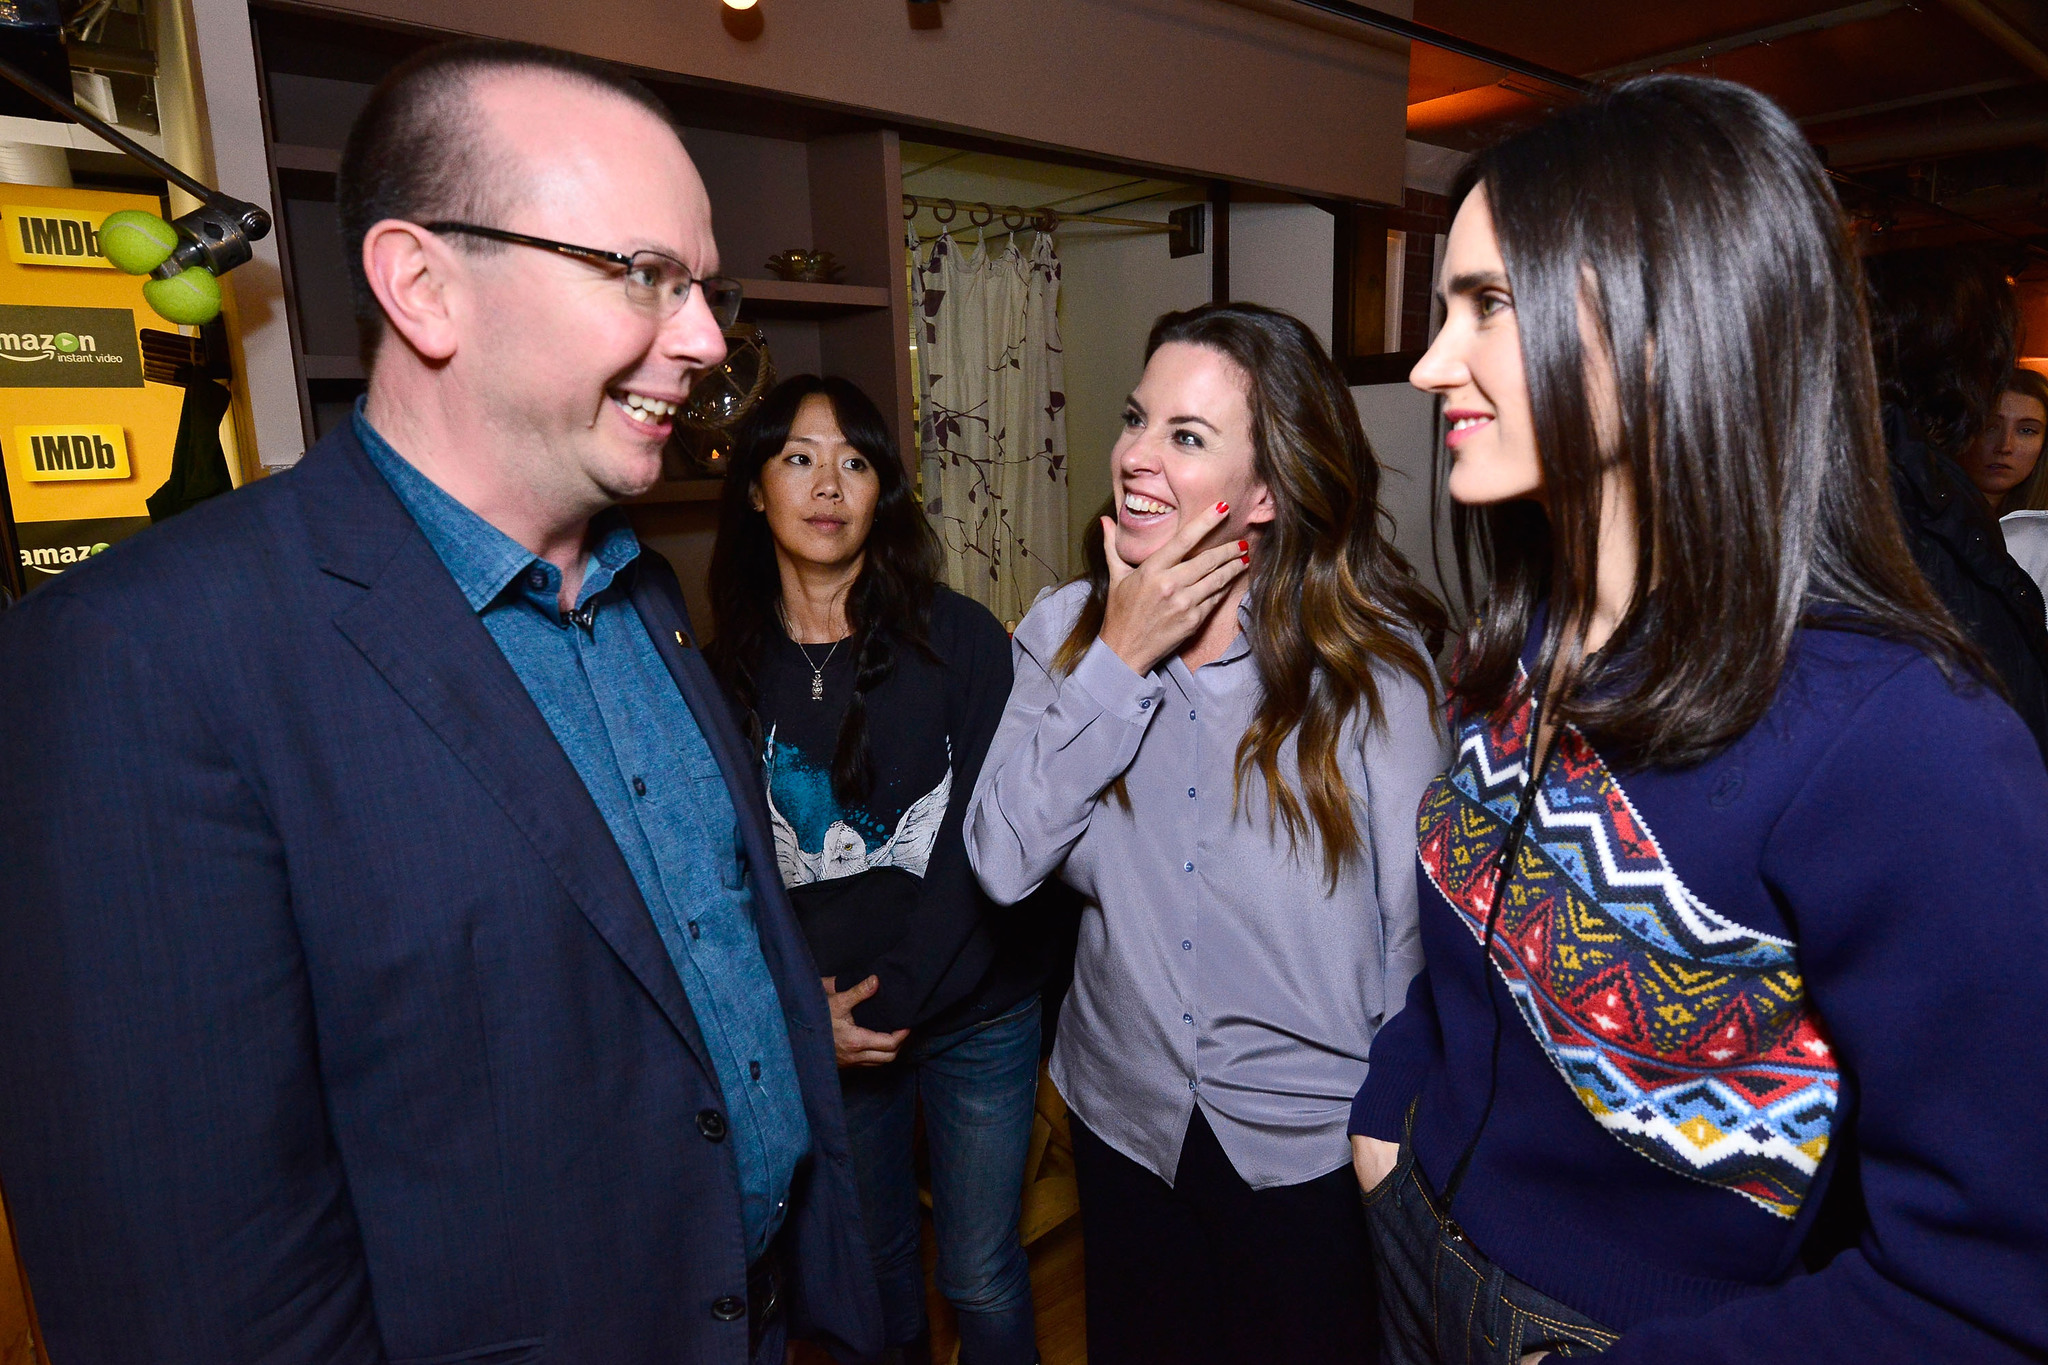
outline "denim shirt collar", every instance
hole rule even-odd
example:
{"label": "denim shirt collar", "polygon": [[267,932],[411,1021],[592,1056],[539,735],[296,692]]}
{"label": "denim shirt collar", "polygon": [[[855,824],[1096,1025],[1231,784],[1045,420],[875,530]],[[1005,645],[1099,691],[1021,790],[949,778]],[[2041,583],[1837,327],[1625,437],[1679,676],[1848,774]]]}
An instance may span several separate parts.
{"label": "denim shirt collar", "polygon": [[[552,618],[559,614],[560,570],[535,555],[449,495],[395,450],[367,419],[363,399],[358,399],[351,416],[354,433],[372,462],[420,528],[474,611],[482,612],[516,584],[519,597]],[[576,604],[578,609],[606,590],[639,553],[638,541],[622,512],[612,509],[593,521],[594,542]]]}

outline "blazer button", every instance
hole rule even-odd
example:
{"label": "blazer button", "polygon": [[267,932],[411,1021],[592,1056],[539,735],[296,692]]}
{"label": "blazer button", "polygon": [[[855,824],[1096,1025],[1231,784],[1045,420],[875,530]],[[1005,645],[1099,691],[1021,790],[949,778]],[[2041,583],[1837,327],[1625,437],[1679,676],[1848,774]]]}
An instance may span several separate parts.
{"label": "blazer button", "polygon": [[745,1301],[737,1296],[728,1295],[718,1298],[711,1306],[712,1315],[720,1321],[729,1322],[738,1320],[744,1317],[747,1311]]}
{"label": "blazer button", "polygon": [[701,1135],[707,1140],[715,1143],[722,1141],[727,1134],[728,1126],[725,1117],[717,1110],[707,1109],[697,1113],[696,1123]]}

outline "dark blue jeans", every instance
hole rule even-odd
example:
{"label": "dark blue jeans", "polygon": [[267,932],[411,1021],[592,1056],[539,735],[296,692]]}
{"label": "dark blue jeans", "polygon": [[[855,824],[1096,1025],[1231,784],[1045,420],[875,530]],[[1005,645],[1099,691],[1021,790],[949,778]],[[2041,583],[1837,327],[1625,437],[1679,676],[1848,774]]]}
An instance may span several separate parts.
{"label": "dark blue jeans", "polygon": [[1440,1214],[1440,1204],[1404,1139],[1396,1168],[1364,1197],[1377,1270],[1382,1365],[1517,1365],[1524,1353],[1548,1350],[1561,1359],[1598,1356],[1619,1337],[1504,1271],[1479,1252],[1454,1224]]}
{"label": "dark blue jeans", "polygon": [[985,1023],[934,1037],[913,1033],[894,1063],[884,1067],[844,1069],[840,1072],[854,1164],[883,1307],[886,1341],[893,1346],[911,1341],[925,1330],[925,1296],[920,1250],[919,1202],[912,1157],[914,1117],[922,1096],[937,1246],[936,1284],[958,1315],[962,1365],[1029,1365],[1038,1358],[1028,1265],[1019,1237],[1022,1190],[1038,1083],[1040,1006],[1036,993],[1009,1012]]}

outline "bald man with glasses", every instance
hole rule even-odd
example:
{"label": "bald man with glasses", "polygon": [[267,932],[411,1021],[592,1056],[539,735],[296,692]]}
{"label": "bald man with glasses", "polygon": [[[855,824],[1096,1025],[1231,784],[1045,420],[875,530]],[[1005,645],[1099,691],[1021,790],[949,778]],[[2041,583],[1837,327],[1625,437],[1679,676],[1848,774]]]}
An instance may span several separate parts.
{"label": "bald man with glasses", "polygon": [[479,42],[422,53],[380,85],[344,152],[338,198],[369,377],[365,400],[293,470],[183,515],[45,586],[0,623],[0,1169],[52,1357],[67,1364],[159,1362],[780,1362],[790,1335],[815,1337],[846,1361],[879,1352],[879,1312],[857,1211],[824,1000],[781,884],[753,765],[698,654],[673,570],[639,545],[615,504],[650,488],[691,380],[722,360],[740,289],[719,274],[708,197],[666,113],[644,90],[580,59]]}

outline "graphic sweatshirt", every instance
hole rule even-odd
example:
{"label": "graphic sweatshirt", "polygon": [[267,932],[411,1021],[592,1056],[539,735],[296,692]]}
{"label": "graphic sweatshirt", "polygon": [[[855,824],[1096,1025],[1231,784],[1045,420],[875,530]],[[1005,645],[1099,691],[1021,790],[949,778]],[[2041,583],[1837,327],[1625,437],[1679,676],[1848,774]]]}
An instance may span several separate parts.
{"label": "graphic sweatshirt", "polygon": [[994,906],[983,894],[967,862],[961,831],[965,810],[1009,692],[1012,674],[1008,635],[986,608],[941,586],[932,605],[929,644],[941,663],[898,640],[892,674],[864,698],[874,781],[863,798],[843,802],[833,791],[831,773],[840,727],[855,686],[857,641],[801,646],[778,632],[769,639],[757,672],[761,756],[779,867],[821,974],[847,990],[871,974],[879,976],[878,992],[855,1009],[855,1022],[881,1032],[911,1026],[941,1033],[997,1016],[1037,989],[1043,969],[1029,917]]}

